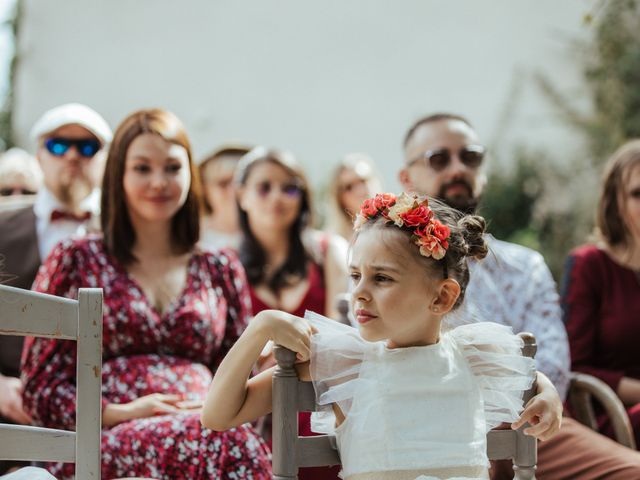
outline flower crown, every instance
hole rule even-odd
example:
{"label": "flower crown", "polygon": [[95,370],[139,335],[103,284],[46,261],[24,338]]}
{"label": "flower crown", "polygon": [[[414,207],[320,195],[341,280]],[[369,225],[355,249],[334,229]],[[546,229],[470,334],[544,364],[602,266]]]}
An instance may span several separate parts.
{"label": "flower crown", "polygon": [[449,245],[450,229],[439,221],[429,207],[427,198],[403,193],[398,197],[389,193],[382,193],[364,201],[354,223],[354,229],[358,230],[368,221],[380,216],[388,222],[393,222],[396,226],[410,231],[412,241],[419,247],[421,255],[439,260],[443,258]]}

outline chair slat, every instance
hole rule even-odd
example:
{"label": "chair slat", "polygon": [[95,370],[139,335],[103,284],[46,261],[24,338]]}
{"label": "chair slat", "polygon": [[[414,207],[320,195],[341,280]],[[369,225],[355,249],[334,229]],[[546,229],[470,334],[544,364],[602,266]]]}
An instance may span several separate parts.
{"label": "chair slat", "polygon": [[102,291],[98,289],[80,289],[78,297],[79,301],[78,332],[78,345],[76,418],[83,419],[76,425],[76,432],[78,436],[76,447],[76,477],[89,480],[100,478],[100,471],[96,469],[96,465],[100,465],[101,431],[94,426],[101,425],[102,412],[101,407],[102,355]]}
{"label": "chair slat", "polygon": [[78,301],[39,293],[0,284],[0,334],[59,338],[72,340],[76,339],[78,318]]}
{"label": "chair slat", "polygon": [[75,433],[68,431],[29,426],[5,424],[0,424],[0,444],[2,444],[2,458],[7,460],[24,461],[48,461],[75,462]]}
{"label": "chair slat", "polygon": [[489,459],[495,460],[510,459],[514,457],[516,453],[516,447],[517,433],[513,430],[491,430],[487,435],[487,455]]}
{"label": "chair slat", "polygon": [[299,467],[307,467],[333,465],[339,465],[341,462],[335,443],[335,436],[322,435],[311,437],[298,437],[297,446],[297,463]]}
{"label": "chair slat", "polygon": [[299,411],[311,412],[316,411],[317,407],[315,402],[316,400],[315,393],[312,382],[298,382],[298,404],[297,406]]}

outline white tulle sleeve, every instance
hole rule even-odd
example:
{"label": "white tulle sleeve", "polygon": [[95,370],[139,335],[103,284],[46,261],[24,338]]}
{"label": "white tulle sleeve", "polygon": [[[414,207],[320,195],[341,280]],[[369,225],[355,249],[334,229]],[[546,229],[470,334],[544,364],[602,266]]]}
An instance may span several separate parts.
{"label": "white tulle sleeve", "polygon": [[529,389],[533,383],[536,374],[535,361],[528,357],[523,357],[521,351],[523,344],[522,339],[513,333],[511,328],[491,322],[479,322],[457,327],[449,332],[460,347],[479,385],[484,404],[487,431],[504,422],[512,422],[517,419],[523,408],[522,393]]}
{"label": "white tulle sleeve", "polygon": [[351,401],[359,381],[358,377],[367,344],[361,337],[356,328],[336,322],[313,312],[307,311],[304,317],[318,330],[311,339],[310,373],[316,394],[316,401],[319,410],[311,415],[311,430],[318,433],[335,433],[335,416],[331,405],[336,403],[346,417],[351,406]]}

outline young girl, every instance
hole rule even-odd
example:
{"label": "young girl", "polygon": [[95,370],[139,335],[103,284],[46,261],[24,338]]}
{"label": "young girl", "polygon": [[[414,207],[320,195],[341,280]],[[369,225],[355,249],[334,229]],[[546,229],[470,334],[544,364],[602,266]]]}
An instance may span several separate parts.
{"label": "young girl", "polygon": [[299,376],[313,379],[319,405],[336,413],[328,422],[326,412],[314,416],[316,431],[336,434],[345,479],[487,478],[486,431],[503,422],[511,422],[514,429],[529,421],[533,426],[525,432],[545,440],[559,428],[561,403],[550,381],[538,373],[538,393],[520,416],[522,393],[531,386],[535,376],[534,361],[521,355],[522,341],[506,327],[489,322],[469,323],[450,330],[445,320],[461,305],[469,278],[466,257],[482,258],[487,254],[482,217],[465,216],[437,201],[418,196],[381,194],[364,202],[355,223],[356,232],[348,265],[353,279],[352,309],[360,331],[311,314],[307,321],[275,310],[259,313],[223,361],[214,378],[202,414],[203,424],[221,430],[246,422],[271,411],[271,370],[247,380],[253,364],[268,339],[297,352]]}

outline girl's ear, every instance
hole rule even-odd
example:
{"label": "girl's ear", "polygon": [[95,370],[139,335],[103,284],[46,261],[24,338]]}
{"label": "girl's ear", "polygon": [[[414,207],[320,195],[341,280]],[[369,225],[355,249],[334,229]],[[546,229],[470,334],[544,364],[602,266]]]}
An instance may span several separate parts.
{"label": "girl's ear", "polygon": [[448,313],[453,307],[460,294],[461,290],[460,286],[456,280],[449,278],[441,281],[435,296],[432,301],[430,306],[430,310],[437,314],[442,315]]}

